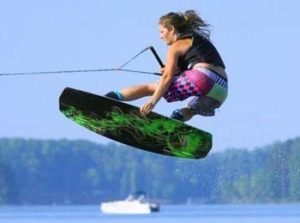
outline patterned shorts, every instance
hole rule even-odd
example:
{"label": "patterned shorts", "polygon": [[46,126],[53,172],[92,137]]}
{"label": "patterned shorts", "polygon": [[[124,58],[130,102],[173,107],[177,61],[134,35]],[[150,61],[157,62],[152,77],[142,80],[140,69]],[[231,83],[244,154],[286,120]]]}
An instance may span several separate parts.
{"label": "patterned shorts", "polygon": [[187,105],[196,111],[194,112],[196,113],[202,114],[206,112],[200,110],[207,110],[216,108],[220,106],[227,97],[227,80],[223,78],[219,75],[212,71],[205,68],[193,68],[195,69],[185,71],[177,76],[174,77],[168,91],[163,96],[168,102],[181,101],[187,98],[193,96],[197,96]]}

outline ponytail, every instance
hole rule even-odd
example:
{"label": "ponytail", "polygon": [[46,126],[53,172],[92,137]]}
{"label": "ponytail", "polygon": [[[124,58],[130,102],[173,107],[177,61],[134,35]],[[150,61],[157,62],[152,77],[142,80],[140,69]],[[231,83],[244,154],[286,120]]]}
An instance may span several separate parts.
{"label": "ponytail", "polygon": [[197,32],[198,33],[204,37],[209,38],[210,35],[209,24],[204,21],[194,10],[188,10],[183,13],[178,12],[180,13],[171,12],[161,17],[159,21],[159,24],[165,26],[163,27],[169,28],[173,26],[177,32],[181,34]]}

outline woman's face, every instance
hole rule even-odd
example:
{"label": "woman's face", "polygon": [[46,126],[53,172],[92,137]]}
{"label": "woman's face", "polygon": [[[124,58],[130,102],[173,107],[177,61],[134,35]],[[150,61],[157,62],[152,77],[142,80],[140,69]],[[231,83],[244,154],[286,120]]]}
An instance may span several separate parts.
{"label": "woman's face", "polygon": [[175,29],[172,27],[169,29],[163,26],[164,25],[159,25],[159,29],[160,37],[166,44],[166,45],[170,45],[176,41],[176,38]]}

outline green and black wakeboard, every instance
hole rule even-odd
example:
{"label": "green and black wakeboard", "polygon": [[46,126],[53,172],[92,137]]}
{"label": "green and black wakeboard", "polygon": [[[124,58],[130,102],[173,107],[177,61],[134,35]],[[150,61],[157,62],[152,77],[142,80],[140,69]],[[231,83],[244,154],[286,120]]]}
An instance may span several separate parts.
{"label": "green and black wakeboard", "polygon": [[144,150],[165,155],[183,158],[190,158],[195,159],[204,158],[208,153],[212,146],[212,134],[195,128],[177,120],[172,119],[153,112],[145,117],[140,114],[139,108],[113,99],[70,88],[65,88],[60,97],[59,102],[60,111],[66,116],[80,125],[85,127],[94,132],[119,142]]}

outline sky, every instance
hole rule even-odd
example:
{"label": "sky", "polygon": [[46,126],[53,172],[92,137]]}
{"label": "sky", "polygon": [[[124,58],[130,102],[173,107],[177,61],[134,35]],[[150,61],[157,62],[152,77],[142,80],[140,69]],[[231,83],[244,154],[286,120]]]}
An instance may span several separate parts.
{"label": "sky", "polygon": [[[300,111],[298,86],[300,79],[298,68],[300,46],[299,42],[300,36],[300,2],[295,0],[254,0],[250,1],[228,0],[178,0],[152,1],[130,0],[119,1],[115,0],[104,1],[94,0],[31,0],[23,1],[1,1],[0,14],[0,73],[83,69],[116,68],[147,46],[153,45],[163,59],[168,47],[160,40],[157,25],[159,17],[171,11],[180,12],[191,9],[196,10],[204,20],[211,24],[211,39],[223,57],[229,78],[229,95],[227,100],[214,117],[194,117],[188,124],[212,133],[214,137],[213,151],[221,151],[231,148],[255,148],[300,136]],[[94,142],[107,143],[111,141],[88,130],[67,119],[58,109],[58,99],[64,87],[71,87],[102,95],[111,90],[116,90],[133,85],[155,81],[158,77],[153,75],[116,72],[88,73],[20,76],[0,76],[0,137],[15,137],[45,139],[86,139]],[[158,71],[159,67],[150,52],[146,52],[126,67],[148,71]],[[186,102],[167,103],[162,99],[153,111],[168,116],[176,108],[184,106]],[[129,103],[139,106],[146,102],[146,98]]]}

